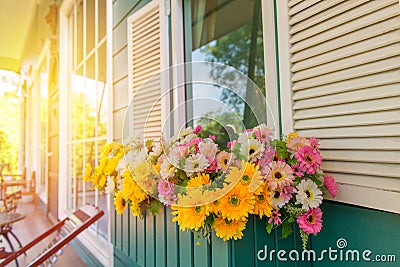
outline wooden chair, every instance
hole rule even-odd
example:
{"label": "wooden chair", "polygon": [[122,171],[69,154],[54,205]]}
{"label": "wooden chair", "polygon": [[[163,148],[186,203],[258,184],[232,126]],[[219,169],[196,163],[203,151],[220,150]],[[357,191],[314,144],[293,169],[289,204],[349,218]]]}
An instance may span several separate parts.
{"label": "wooden chair", "polygon": [[[19,215],[23,217],[25,216],[18,214],[16,214],[17,207],[19,202],[21,198],[21,192],[22,191],[18,190],[6,196],[4,200],[3,201],[3,207],[1,207],[0,212],[3,213]],[[13,244],[12,243],[10,239],[10,234],[16,241],[21,249],[22,245],[20,241],[13,231],[13,223],[8,223],[8,222],[5,224],[1,224],[0,229],[0,236],[3,236],[5,240],[9,245],[12,250],[14,250]]]}
{"label": "wooden chair", "polygon": [[2,186],[2,191],[1,195],[4,199],[9,193],[10,195],[10,191],[13,192],[20,189],[21,191],[21,196],[30,195],[32,196],[35,208],[37,207],[36,183],[36,173],[37,172],[33,171],[30,179],[28,180],[26,177],[26,169],[24,169],[24,171],[22,175],[13,175],[15,176],[19,176],[22,178],[18,179],[14,179],[7,181],[2,181],[1,188]]}
{"label": "wooden chair", "polygon": [[24,246],[18,250],[13,252],[8,252],[4,250],[0,250],[0,259],[5,259],[0,264],[0,266],[5,266],[11,262],[17,260],[19,256],[25,253],[30,249],[38,244],[42,240],[56,233],[56,235],[44,251],[30,263],[26,266],[34,267],[32,266],[38,266],[44,263],[47,267],[46,262],[50,265],[54,264],[58,256],[62,254],[62,249],[72,240],[83,231],[86,229],[104,215],[104,212],[92,206],[85,205],[68,217],[56,224],[48,230]]}

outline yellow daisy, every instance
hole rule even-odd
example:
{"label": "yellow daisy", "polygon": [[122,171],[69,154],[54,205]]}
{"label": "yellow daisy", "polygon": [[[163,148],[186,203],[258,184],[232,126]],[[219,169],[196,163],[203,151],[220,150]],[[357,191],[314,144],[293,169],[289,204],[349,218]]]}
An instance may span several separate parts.
{"label": "yellow daisy", "polygon": [[84,182],[86,182],[90,180],[92,173],[92,168],[90,163],[87,163],[86,166],[86,172],[83,178],[84,180]]}
{"label": "yellow daisy", "polygon": [[147,194],[140,188],[130,174],[129,170],[126,170],[123,175],[124,177],[122,184],[122,188],[121,192],[123,197],[132,201],[140,202],[146,199],[147,198]]}
{"label": "yellow daisy", "polygon": [[178,222],[179,226],[182,231],[186,229],[194,230],[198,230],[204,226],[204,222],[206,218],[209,213],[209,205],[204,203],[203,195],[202,191],[198,190],[193,190],[190,195],[178,195],[177,205],[172,205],[171,208],[175,211],[171,213],[177,216],[172,219],[173,222]]}
{"label": "yellow daisy", "polygon": [[255,201],[254,211],[251,213],[257,215],[261,218],[264,216],[270,217],[273,209],[274,209],[269,197],[268,185],[265,181],[262,186],[259,188],[262,188],[262,192],[255,194],[255,198],[256,202]]}
{"label": "yellow daisy", "polygon": [[126,208],[127,207],[127,203],[122,194],[122,191],[118,191],[115,196],[114,201],[115,209],[117,213],[118,214],[122,214]]}
{"label": "yellow daisy", "polygon": [[187,185],[187,187],[202,187],[204,185],[209,185],[210,183],[210,181],[209,174],[204,174],[200,173],[195,177],[190,179]]}
{"label": "yellow daisy", "polygon": [[221,204],[221,215],[226,218],[230,220],[242,220],[246,218],[250,212],[254,211],[255,200],[255,196],[248,191],[247,187],[242,186],[239,184],[230,191],[223,197],[220,200]]}
{"label": "yellow daisy", "polygon": [[219,217],[215,219],[213,226],[216,232],[216,236],[220,237],[221,238],[225,241],[226,241],[233,238],[234,240],[240,239],[244,236],[242,231],[246,228],[247,219],[239,220],[229,220],[225,218],[221,217]]}
{"label": "yellow daisy", "polygon": [[236,167],[231,167],[229,173],[226,177],[226,181],[232,184],[237,184],[246,187],[248,191],[257,194],[263,190],[260,187],[263,182],[263,178],[259,170],[259,166],[242,160],[241,165],[241,170]]}

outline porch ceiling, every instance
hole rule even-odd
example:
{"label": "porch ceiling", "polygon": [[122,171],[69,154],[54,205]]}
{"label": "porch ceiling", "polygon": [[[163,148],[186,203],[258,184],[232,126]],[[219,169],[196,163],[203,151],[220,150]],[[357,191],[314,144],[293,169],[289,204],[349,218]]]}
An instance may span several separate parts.
{"label": "porch ceiling", "polygon": [[0,0],[0,69],[4,69],[16,71],[19,71],[22,58],[30,24],[34,15],[36,8],[36,6],[41,0]]}

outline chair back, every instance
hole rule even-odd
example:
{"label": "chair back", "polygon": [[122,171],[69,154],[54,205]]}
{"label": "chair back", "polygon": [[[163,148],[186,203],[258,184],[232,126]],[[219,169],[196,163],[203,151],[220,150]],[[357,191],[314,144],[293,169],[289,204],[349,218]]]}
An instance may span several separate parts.
{"label": "chair back", "polygon": [[7,213],[15,213],[19,202],[21,198],[21,191],[19,190],[17,191],[15,191],[8,195],[6,197],[4,201],[4,211]]}

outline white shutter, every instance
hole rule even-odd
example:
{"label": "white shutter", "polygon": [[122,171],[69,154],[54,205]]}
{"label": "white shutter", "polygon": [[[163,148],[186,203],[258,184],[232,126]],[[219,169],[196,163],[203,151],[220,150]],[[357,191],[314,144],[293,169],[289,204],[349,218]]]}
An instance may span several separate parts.
{"label": "white shutter", "polygon": [[133,96],[133,107],[131,116],[133,117],[131,121],[134,133],[138,133],[143,134],[145,139],[160,139],[162,129],[162,114],[161,87],[161,78],[160,71],[167,67],[168,50],[167,41],[167,17],[163,11],[162,1],[153,1],[151,2],[128,18],[128,82],[130,91]]}
{"label": "white shutter", "polygon": [[[323,169],[334,175],[341,184],[342,194],[359,193],[351,196],[341,196],[349,202],[397,212],[400,211],[400,28],[400,9],[398,0],[355,0],[349,1],[343,0],[321,1],[307,0],[301,1],[288,1],[291,73],[294,130],[305,136],[315,136],[321,139],[322,152],[324,159]],[[377,194],[363,197],[360,192],[370,192],[373,188]],[[349,188],[358,188],[363,190],[349,190]],[[382,200],[377,200],[378,195]]]}

